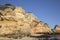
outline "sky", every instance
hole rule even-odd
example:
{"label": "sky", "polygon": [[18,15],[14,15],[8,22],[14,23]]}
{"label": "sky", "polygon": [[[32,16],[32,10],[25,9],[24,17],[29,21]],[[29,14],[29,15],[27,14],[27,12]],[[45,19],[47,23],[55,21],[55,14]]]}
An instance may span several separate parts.
{"label": "sky", "polygon": [[59,25],[60,27],[60,0],[0,0],[0,5],[7,4],[11,4],[16,6],[20,6],[27,12],[33,12],[34,15],[38,17],[39,20],[44,22],[48,24],[51,28],[54,28],[55,25]]}

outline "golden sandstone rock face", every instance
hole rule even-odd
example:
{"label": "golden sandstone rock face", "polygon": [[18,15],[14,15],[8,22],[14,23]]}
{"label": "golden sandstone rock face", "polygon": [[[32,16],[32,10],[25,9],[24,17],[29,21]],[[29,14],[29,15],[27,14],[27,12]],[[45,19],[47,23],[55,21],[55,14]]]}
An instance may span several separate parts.
{"label": "golden sandstone rock face", "polygon": [[1,6],[0,7],[0,35],[7,34],[9,34],[16,33],[16,32],[20,34],[22,33],[23,34],[29,34],[42,33],[51,33],[52,32],[48,25],[48,24],[45,23],[40,21],[39,20],[34,14],[30,12],[26,13],[24,9],[22,7],[9,5],[3,5]]}
{"label": "golden sandstone rock face", "polygon": [[51,29],[49,28],[48,24],[45,23],[40,21],[37,25],[32,28],[31,32],[34,33],[52,33]]}
{"label": "golden sandstone rock face", "polygon": [[55,26],[55,27],[53,31],[55,32],[53,33],[60,33],[60,26],[56,25]]}

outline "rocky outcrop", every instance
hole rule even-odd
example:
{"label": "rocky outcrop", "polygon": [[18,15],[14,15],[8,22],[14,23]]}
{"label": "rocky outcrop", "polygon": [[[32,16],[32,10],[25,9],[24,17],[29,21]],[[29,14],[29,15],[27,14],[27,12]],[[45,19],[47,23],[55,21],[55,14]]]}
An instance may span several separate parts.
{"label": "rocky outcrop", "polygon": [[56,25],[55,24],[55,28],[53,30],[54,33],[60,33],[60,26]]}
{"label": "rocky outcrop", "polygon": [[37,24],[36,23],[34,27],[32,27],[31,31],[32,33],[36,33],[38,34],[41,33],[39,34],[48,33],[52,33],[52,32],[50,28],[47,23],[45,23],[41,21]]}
{"label": "rocky outcrop", "polygon": [[8,4],[0,6],[0,35],[4,35],[13,34],[19,34],[24,35],[22,34],[27,35],[31,34],[44,33],[52,33],[52,32],[47,23],[45,23],[39,20],[33,13],[29,12],[26,13],[24,9],[22,7],[10,5],[11,4]]}
{"label": "rocky outcrop", "polygon": [[[10,5],[8,6],[5,5],[1,6],[0,10],[1,8],[0,13],[0,34],[9,34],[15,32],[16,30],[20,30],[21,27],[20,26],[24,26],[25,27],[25,25],[23,24],[27,24],[26,25],[28,28],[28,24],[27,23],[22,23],[24,21],[25,22],[25,20],[24,13],[25,13],[24,9],[23,9],[20,7],[14,6],[14,7]],[[13,7],[14,8],[15,7],[14,11],[12,8]],[[23,25],[21,25],[21,24],[22,24]]]}

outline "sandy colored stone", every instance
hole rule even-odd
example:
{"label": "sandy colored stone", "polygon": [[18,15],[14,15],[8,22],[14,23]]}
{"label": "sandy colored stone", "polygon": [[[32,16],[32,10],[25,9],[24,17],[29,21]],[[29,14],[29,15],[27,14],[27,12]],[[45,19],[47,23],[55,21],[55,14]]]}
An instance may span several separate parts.
{"label": "sandy colored stone", "polygon": [[40,22],[40,21],[32,12],[28,12],[26,13],[24,9],[22,7],[10,5],[3,5],[5,6],[1,6],[0,9],[0,34],[3,34],[1,35],[6,34],[18,33],[21,34],[29,34],[42,33],[48,33],[46,32],[50,33],[51,31],[51,30],[48,25],[49,24],[43,23],[45,22]]}
{"label": "sandy colored stone", "polygon": [[49,27],[48,24],[47,24],[43,22],[39,22],[35,27],[32,27],[31,32],[32,33],[52,33],[52,31]]}
{"label": "sandy colored stone", "polygon": [[55,26],[53,30],[55,33],[60,33],[60,26],[56,25]]}
{"label": "sandy colored stone", "polygon": [[25,14],[25,11],[22,7],[16,6],[14,11],[17,13],[20,13]]}
{"label": "sandy colored stone", "polygon": [[[17,29],[16,23],[17,22],[9,21],[0,21],[0,34],[7,34],[11,33],[16,29]],[[16,28],[15,28],[15,27],[16,27]]]}
{"label": "sandy colored stone", "polygon": [[30,22],[28,22],[31,26],[31,27],[36,25],[39,21],[39,19],[31,12],[29,12],[25,14],[25,18]]}

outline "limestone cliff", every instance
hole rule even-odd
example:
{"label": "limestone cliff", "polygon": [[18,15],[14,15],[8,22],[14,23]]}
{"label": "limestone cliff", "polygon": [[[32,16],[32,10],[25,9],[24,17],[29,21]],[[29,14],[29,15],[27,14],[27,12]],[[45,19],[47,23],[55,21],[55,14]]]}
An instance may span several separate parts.
{"label": "limestone cliff", "polygon": [[7,34],[11,34],[15,33],[22,34],[29,34],[42,33],[51,33],[52,32],[48,25],[48,24],[45,23],[40,21],[33,13],[29,12],[26,13],[24,9],[22,7],[10,5],[11,4],[7,4],[5,5],[1,5],[0,8],[0,35]]}

